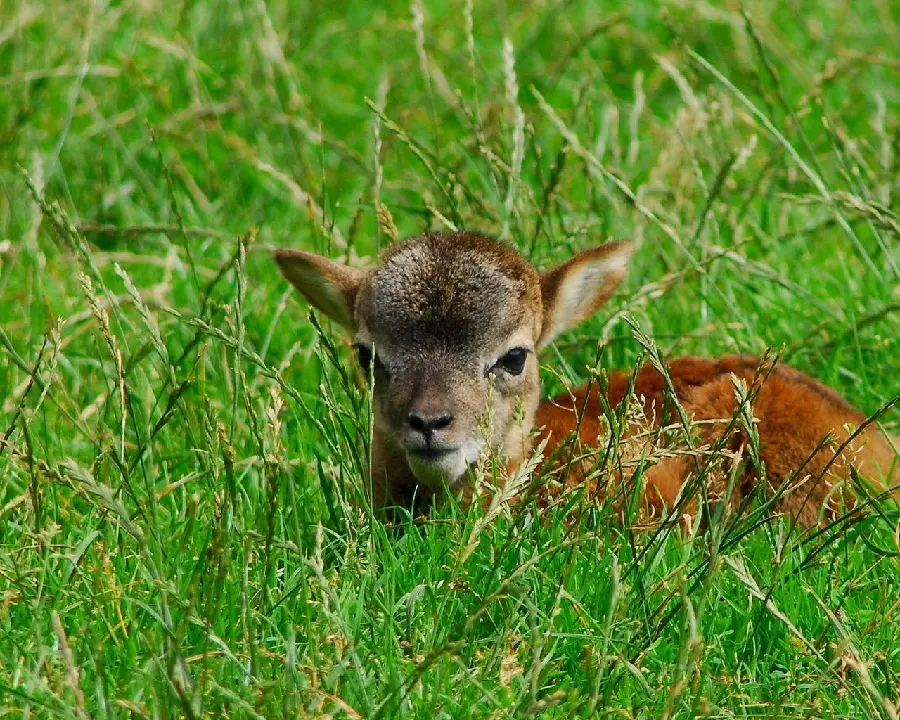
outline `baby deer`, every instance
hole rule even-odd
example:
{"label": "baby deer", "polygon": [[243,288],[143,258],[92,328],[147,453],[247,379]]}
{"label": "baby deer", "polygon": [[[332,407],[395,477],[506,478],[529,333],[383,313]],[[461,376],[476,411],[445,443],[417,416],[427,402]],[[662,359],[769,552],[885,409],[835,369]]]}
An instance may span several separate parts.
{"label": "baby deer", "polygon": [[[583,251],[561,265],[541,273],[509,246],[472,232],[431,233],[389,247],[371,271],[348,267],[307,251],[278,250],[274,256],[281,272],[315,307],[351,332],[362,370],[374,376],[373,492],[376,506],[406,505],[432,497],[438,489],[466,487],[467,469],[486,449],[508,459],[510,470],[519,466],[535,440],[535,424],[548,456],[577,440],[584,448],[604,445],[604,407],[615,407],[627,398],[631,377],[620,372],[610,375],[602,399],[595,384],[541,403],[537,354],[561,332],[590,317],[612,294],[624,276],[631,251],[627,243],[612,243]],[[852,466],[883,488],[893,470],[894,454],[885,437],[839,395],[788,366],[760,369],[758,357],[728,356],[716,360],[685,357],[668,363],[668,375],[681,407],[695,424],[691,451],[715,445],[737,454],[746,442],[746,426],[729,422],[738,410],[734,376],[750,386],[762,464],[770,487],[783,488],[774,507],[808,525],[837,510],[834,486],[850,476]],[[643,509],[653,516],[673,509],[685,484],[693,477],[705,477],[709,497],[723,496],[732,474],[725,468],[701,473],[700,452],[668,454],[644,472]],[[643,419],[630,422],[626,435],[651,438],[653,429],[677,421],[664,375],[648,365],[635,375],[633,393],[643,407]],[[569,454],[561,451],[568,486],[589,479],[590,462],[569,462]],[[754,488],[755,470],[748,462],[734,490],[738,500]],[[633,457],[647,451],[639,442]]]}

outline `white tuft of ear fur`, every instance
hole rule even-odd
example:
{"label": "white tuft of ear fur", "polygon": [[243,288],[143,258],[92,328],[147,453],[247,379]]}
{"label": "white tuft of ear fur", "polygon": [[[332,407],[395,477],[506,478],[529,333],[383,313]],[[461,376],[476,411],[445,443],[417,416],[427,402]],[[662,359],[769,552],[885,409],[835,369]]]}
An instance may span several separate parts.
{"label": "white tuft of ear fur", "polygon": [[559,334],[585,320],[610,298],[624,277],[633,250],[628,242],[615,242],[584,250],[566,262],[541,274],[541,289],[543,308],[543,321],[541,335],[538,342],[538,348],[545,347]]}
{"label": "white tuft of ear fur", "polygon": [[326,315],[350,330],[355,330],[354,308],[356,295],[365,275],[363,271],[335,262],[317,254],[309,252],[284,249],[275,250],[274,257],[281,273],[310,303]]}

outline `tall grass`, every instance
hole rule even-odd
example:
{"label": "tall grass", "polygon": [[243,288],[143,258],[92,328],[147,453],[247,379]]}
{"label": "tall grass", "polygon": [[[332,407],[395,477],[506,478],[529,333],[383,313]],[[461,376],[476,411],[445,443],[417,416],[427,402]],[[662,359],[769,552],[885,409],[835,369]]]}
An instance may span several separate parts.
{"label": "tall grass", "polygon": [[576,490],[545,511],[532,503],[464,508],[452,501],[423,519],[384,524],[366,511],[370,402],[352,372],[346,339],[296,301],[269,258],[273,246],[303,247],[361,264],[394,239],[430,229],[467,228],[502,234],[540,265],[607,238],[631,238],[638,247],[625,288],[601,316],[557,342],[545,356],[545,393],[676,353],[774,352],[835,388],[896,435],[900,352],[898,6],[885,0],[772,4],[532,2],[518,5],[451,3],[124,2],[17,0],[0,5],[0,680],[0,711],[8,717],[863,717],[896,718],[900,684],[900,538],[892,508],[809,532],[765,519],[765,500],[751,502],[743,519],[713,518],[706,529],[670,522],[649,531]]}

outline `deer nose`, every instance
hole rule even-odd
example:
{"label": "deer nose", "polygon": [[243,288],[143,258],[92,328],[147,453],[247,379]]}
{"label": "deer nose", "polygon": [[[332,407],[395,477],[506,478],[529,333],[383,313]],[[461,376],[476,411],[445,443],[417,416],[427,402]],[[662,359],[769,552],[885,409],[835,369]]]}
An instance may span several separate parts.
{"label": "deer nose", "polygon": [[430,415],[424,415],[412,410],[407,417],[407,422],[411,428],[423,434],[427,439],[431,437],[434,431],[443,429],[447,427],[453,422],[453,416],[445,412],[440,414]]}

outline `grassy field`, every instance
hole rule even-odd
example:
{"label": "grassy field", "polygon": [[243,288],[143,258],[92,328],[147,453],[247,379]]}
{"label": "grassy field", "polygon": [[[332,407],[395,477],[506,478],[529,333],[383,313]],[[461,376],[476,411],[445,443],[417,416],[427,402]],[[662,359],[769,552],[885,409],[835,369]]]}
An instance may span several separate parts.
{"label": "grassy field", "polygon": [[368,446],[367,396],[350,380],[347,341],[324,321],[319,333],[270,261],[273,246],[306,248],[363,262],[398,236],[455,226],[502,234],[541,265],[608,238],[631,238],[638,247],[626,285],[601,316],[563,338],[545,356],[545,393],[587,379],[593,366],[630,369],[644,353],[630,321],[665,354],[777,351],[900,434],[900,414],[890,405],[900,389],[900,4],[884,0],[769,2],[666,2],[349,3],[0,0],[0,718],[323,717],[897,718],[900,683],[900,537],[896,508],[805,533],[785,522],[764,522],[761,509],[692,534],[671,526],[644,532],[579,496],[544,513],[527,504],[489,518],[451,503],[421,522],[387,527],[362,509]]}

